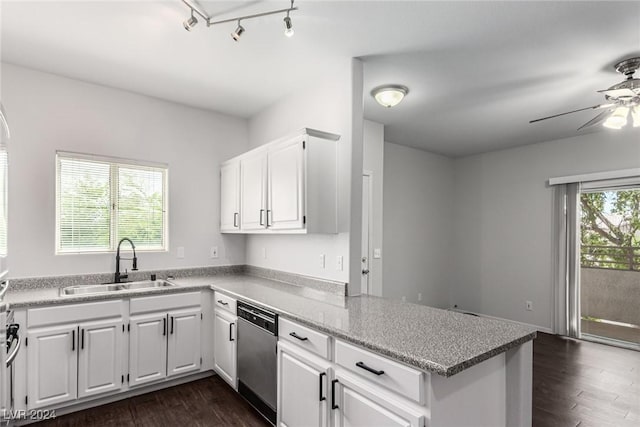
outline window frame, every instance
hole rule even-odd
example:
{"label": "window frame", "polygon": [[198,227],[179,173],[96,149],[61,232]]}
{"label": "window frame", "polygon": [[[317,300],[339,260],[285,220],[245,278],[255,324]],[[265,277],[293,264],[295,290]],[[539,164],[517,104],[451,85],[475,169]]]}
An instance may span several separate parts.
{"label": "window frame", "polygon": [[[162,172],[163,222],[162,233],[162,247],[154,248],[148,248],[136,247],[136,252],[155,253],[169,252],[169,165],[165,163],[160,163],[113,157],[65,151],[56,151],[55,159],[55,255],[102,254],[112,254],[116,252],[119,239],[117,218],[118,216],[119,168],[153,168]],[[60,172],[60,158],[91,161],[109,164],[110,187],[109,191],[111,206],[109,220],[110,244],[109,249],[62,249],[60,243],[60,218],[61,210],[60,185],[61,181]]]}

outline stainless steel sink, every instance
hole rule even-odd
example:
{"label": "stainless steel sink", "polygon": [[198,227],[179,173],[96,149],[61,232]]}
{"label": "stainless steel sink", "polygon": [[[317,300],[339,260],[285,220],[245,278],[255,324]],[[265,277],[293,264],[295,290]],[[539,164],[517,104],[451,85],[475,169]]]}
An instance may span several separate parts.
{"label": "stainless steel sink", "polygon": [[69,296],[89,294],[94,294],[111,293],[120,291],[137,290],[156,288],[172,287],[177,285],[165,280],[156,280],[154,281],[149,280],[145,281],[129,282],[122,283],[81,285],[65,287],[60,290],[60,296]]}

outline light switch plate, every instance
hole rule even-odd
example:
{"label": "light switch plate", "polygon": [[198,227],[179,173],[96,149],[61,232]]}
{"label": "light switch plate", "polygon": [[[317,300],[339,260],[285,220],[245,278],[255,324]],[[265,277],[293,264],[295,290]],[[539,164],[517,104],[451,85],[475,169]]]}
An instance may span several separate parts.
{"label": "light switch plate", "polygon": [[181,246],[179,247],[177,247],[177,258],[181,259],[185,257],[185,248]]}
{"label": "light switch plate", "polygon": [[336,264],[337,271],[343,271],[343,256],[337,256],[337,266]]}
{"label": "light switch plate", "polygon": [[373,258],[376,259],[380,259],[381,257],[381,249],[379,248],[374,248],[373,254]]}
{"label": "light switch plate", "polygon": [[325,254],[321,254],[320,257],[319,264],[320,268],[324,269],[325,267]]}
{"label": "light switch plate", "polygon": [[216,246],[212,246],[210,249],[210,257],[213,258],[218,258],[218,247]]}

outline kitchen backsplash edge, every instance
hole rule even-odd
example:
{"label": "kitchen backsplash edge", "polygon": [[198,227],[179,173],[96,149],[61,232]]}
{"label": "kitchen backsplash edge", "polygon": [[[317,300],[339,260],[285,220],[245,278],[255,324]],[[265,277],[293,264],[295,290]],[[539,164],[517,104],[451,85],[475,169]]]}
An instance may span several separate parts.
{"label": "kitchen backsplash edge", "polygon": [[[227,266],[215,266],[149,270],[132,272],[128,272],[128,281],[148,280],[153,273],[159,279],[165,279],[170,276],[177,278],[200,276],[219,276],[244,274],[310,288],[325,292],[342,296],[347,296],[347,284],[310,277],[281,271],[246,265],[231,265]],[[96,273],[88,274],[17,278],[10,279],[10,290],[15,291],[54,288],[90,284],[112,283],[114,279],[114,273]]]}

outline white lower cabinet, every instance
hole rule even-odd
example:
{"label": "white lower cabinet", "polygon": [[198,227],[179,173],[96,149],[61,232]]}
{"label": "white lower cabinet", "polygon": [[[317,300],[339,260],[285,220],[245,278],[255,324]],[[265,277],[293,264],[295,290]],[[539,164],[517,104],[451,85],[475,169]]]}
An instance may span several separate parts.
{"label": "white lower cabinet", "polygon": [[89,396],[120,390],[123,384],[122,360],[123,324],[121,318],[66,325],[29,329],[27,352],[27,407],[31,409],[58,404]]}
{"label": "white lower cabinet", "polygon": [[97,394],[116,391],[122,388],[123,382],[122,355],[122,348],[124,328],[121,320],[106,320],[82,323],[79,327],[78,374],[78,399]]}
{"label": "white lower cabinet", "polygon": [[334,427],[423,427],[425,423],[425,417],[422,408],[417,408],[400,398],[381,390],[379,386],[351,375],[338,369],[331,384],[332,398],[331,402],[334,422]]}
{"label": "white lower cabinet", "polygon": [[236,324],[238,317],[225,310],[216,309],[214,315],[214,357],[215,359],[214,368],[221,377],[235,389],[237,389],[237,379],[236,372],[237,350],[236,335],[237,331]]}
{"label": "white lower cabinet", "polygon": [[328,361],[299,348],[285,341],[278,341],[278,395],[277,426],[282,427],[329,427],[329,402],[330,398],[328,387],[330,383],[331,369],[331,363]]}
{"label": "white lower cabinet", "polygon": [[132,316],[130,319],[129,354],[129,386],[135,386],[159,380],[166,377],[166,370],[167,346],[166,342],[167,326],[167,316],[165,312],[160,313],[156,313]]}
{"label": "white lower cabinet", "polygon": [[73,324],[29,330],[27,338],[27,408],[32,409],[61,403],[77,399],[77,324]]}
{"label": "white lower cabinet", "polygon": [[129,386],[135,386],[157,381],[163,378],[199,370],[201,365],[201,349],[200,336],[201,314],[200,307],[187,309],[130,316]]}
{"label": "white lower cabinet", "polygon": [[167,352],[167,376],[172,376],[199,370],[202,362],[201,353],[200,331],[201,321],[201,309],[191,309],[177,310],[169,312],[168,317],[168,327],[169,331],[168,335]]}

